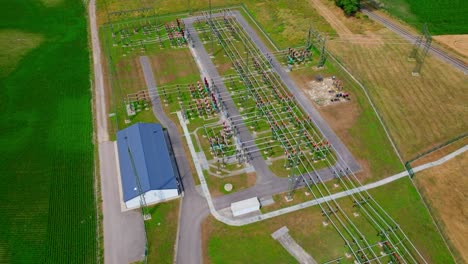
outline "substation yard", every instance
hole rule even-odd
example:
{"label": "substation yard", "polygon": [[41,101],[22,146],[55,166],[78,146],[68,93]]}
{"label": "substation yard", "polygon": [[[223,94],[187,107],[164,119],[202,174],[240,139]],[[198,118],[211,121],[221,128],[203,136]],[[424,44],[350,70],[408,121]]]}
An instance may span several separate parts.
{"label": "substation yard", "polygon": [[[217,209],[223,209],[233,202],[251,197],[252,193],[262,198],[286,191],[294,197],[294,189],[301,184],[309,194],[311,199],[317,199],[336,192],[327,181],[333,180],[334,184],[345,190],[362,186],[354,173],[360,168],[344,157],[343,148],[330,140],[331,134],[324,135],[324,125],[318,122],[310,107],[304,107],[304,98],[297,98],[298,94],[278,60],[283,60],[290,51],[283,51],[279,53],[265,53],[266,48],[252,29],[245,28],[247,23],[238,11],[226,10],[212,15],[207,13],[184,19],[169,16],[113,24],[105,30],[107,51],[110,56],[110,71],[113,94],[112,102],[116,121],[113,125],[115,130],[139,121],[153,122],[158,121],[150,114],[151,100],[160,100],[166,115],[182,127],[186,126],[189,132],[185,139],[193,143],[202,167],[206,182],[233,180],[243,177],[235,191],[245,189],[245,196],[233,196],[229,194],[213,199]],[[369,263],[373,262],[412,263],[426,262],[401,228],[372,197],[368,192],[364,191],[340,200],[332,200],[319,204],[324,223],[332,226],[342,240],[347,252],[343,262]],[[157,93],[146,90],[140,73],[133,68],[120,69],[135,62],[139,56],[149,56],[157,69],[154,73],[157,84]],[[312,67],[321,50],[308,44],[301,48],[301,57],[289,58],[288,63],[294,67]],[[203,73],[199,74],[194,68],[195,60]],[[254,172],[256,177],[255,183],[250,178]],[[197,55],[193,60],[188,54]],[[211,50],[212,57],[205,56]],[[165,69],[166,62],[170,69]]]}

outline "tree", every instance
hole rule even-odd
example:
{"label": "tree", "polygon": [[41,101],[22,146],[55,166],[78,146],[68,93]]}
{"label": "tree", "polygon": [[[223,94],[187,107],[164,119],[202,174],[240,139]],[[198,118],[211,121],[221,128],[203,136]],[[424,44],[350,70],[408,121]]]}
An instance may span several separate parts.
{"label": "tree", "polygon": [[339,7],[344,10],[345,14],[348,16],[353,15],[359,10],[360,6],[360,0],[335,0],[335,4]]}

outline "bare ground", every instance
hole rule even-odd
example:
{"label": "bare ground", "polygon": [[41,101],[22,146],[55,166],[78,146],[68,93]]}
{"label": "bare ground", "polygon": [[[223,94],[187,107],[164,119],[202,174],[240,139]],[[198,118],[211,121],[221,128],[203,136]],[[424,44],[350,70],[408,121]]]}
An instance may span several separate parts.
{"label": "bare ground", "polygon": [[449,240],[451,248],[457,250],[456,257],[459,263],[468,262],[468,227],[468,195],[468,178],[466,174],[468,167],[468,153],[465,153],[441,165],[425,171],[416,174],[415,179],[417,185],[430,207],[432,213],[441,227],[444,234]]}

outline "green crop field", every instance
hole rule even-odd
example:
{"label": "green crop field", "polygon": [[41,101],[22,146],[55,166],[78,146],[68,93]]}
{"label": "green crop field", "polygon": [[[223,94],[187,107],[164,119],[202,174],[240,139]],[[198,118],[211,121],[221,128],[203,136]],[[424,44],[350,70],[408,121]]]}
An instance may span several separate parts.
{"label": "green crop field", "polygon": [[464,34],[468,33],[468,4],[462,0],[380,0],[384,4],[384,8],[392,14],[419,29],[420,29],[423,23],[427,23],[429,27],[430,32],[435,35],[452,34]]}
{"label": "green crop field", "polygon": [[0,207],[0,263],[97,263],[96,224],[96,212],[93,185],[93,160],[91,100],[90,85],[90,67],[85,9],[83,1],[64,0],[60,1],[3,0],[0,12],[0,112],[0,158],[1,162]]}

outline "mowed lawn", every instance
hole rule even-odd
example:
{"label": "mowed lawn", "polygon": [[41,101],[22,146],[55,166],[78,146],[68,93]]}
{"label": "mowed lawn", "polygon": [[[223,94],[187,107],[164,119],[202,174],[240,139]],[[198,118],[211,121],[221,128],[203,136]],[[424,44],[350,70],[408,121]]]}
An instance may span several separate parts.
{"label": "mowed lawn", "polygon": [[429,27],[429,31],[434,35],[451,34],[466,34],[468,31],[468,4],[463,0],[380,0],[384,4],[384,8],[393,15],[417,28],[420,30],[423,23],[427,23]]}
{"label": "mowed lawn", "polygon": [[97,259],[96,230],[96,213],[93,186],[93,160],[91,99],[90,84],[90,66],[84,1],[62,0],[58,1],[4,0],[0,9],[0,53],[1,57],[0,80],[0,168],[0,263],[95,263]]}
{"label": "mowed lawn", "polygon": [[466,205],[467,201],[466,195],[468,192],[468,178],[466,174],[466,169],[468,169],[468,153],[465,153],[439,166],[417,173],[415,177],[417,185],[428,204],[432,214],[437,219],[444,234],[448,239],[449,243],[453,250],[458,263],[468,263],[468,253],[466,250],[468,247],[468,209]]}
{"label": "mowed lawn", "polygon": [[[228,226],[216,220],[212,217],[208,217],[203,224],[204,254],[205,262],[214,264],[221,263],[225,264],[232,263],[296,263],[286,250],[276,241],[271,238],[271,233],[283,226],[287,226],[292,237],[320,264],[343,256],[342,263],[353,263],[345,257],[346,250],[343,240],[330,223],[326,227],[321,223],[326,220],[321,214],[320,207],[314,206],[302,210],[249,225],[240,227]],[[405,178],[369,191],[369,192],[386,211],[400,226],[424,257],[430,263],[454,263],[450,254],[435,226],[419,195],[409,179]],[[347,197],[339,200],[340,205],[369,241],[374,241],[378,240],[375,229],[371,227],[363,213],[352,207],[351,199]],[[360,212],[358,217],[353,217],[353,212]]]}
{"label": "mowed lawn", "polygon": [[367,45],[342,42],[330,42],[329,47],[340,59],[351,72],[361,81],[368,90],[393,138],[403,159],[408,160],[420,153],[466,132],[468,128],[468,109],[466,105],[468,98],[466,91],[468,87],[468,77],[432,56],[427,57],[421,71],[421,76],[415,78],[411,73],[416,63],[408,61],[407,57],[413,46],[404,44],[386,44],[385,37],[397,38],[394,34],[384,29],[374,34],[375,41]]}
{"label": "mowed lawn", "polygon": [[148,263],[161,264],[165,263],[169,264],[173,263],[174,253],[174,247],[176,239],[178,226],[178,220],[180,201],[179,199],[162,203],[149,207],[148,210],[151,215],[151,220],[145,221],[145,226],[148,242]]}

